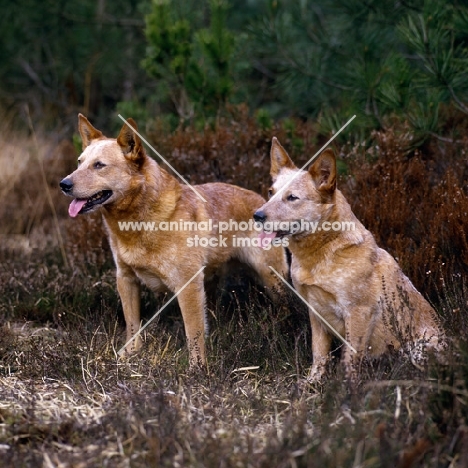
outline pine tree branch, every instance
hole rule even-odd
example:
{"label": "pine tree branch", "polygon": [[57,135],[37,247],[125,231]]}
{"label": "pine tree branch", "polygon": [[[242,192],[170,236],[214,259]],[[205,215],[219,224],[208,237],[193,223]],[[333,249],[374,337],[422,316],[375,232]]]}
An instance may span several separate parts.
{"label": "pine tree branch", "polygon": [[468,108],[458,97],[453,89],[454,88],[450,85],[447,85],[447,86],[452,97],[459,109],[466,114],[468,114]]}
{"label": "pine tree branch", "polygon": [[315,79],[321,82],[329,85],[332,87],[345,91],[351,91],[353,87],[348,87],[334,82],[328,79],[326,79],[319,75],[308,71],[289,54],[284,49],[282,45],[279,41],[276,41],[281,53],[282,57],[297,71],[305,76]]}

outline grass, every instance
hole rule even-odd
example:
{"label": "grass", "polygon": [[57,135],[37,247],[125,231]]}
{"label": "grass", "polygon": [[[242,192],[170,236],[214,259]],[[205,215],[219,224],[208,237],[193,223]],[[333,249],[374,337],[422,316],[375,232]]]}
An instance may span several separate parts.
{"label": "grass", "polygon": [[[352,394],[340,366],[336,366],[322,387],[308,387],[301,382],[310,362],[306,335],[302,330],[307,322],[297,323],[298,316],[281,317],[273,307],[260,308],[263,298],[252,292],[252,310],[234,308],[228,316],[222,313],[214,324],[209,344],[209,369],[207,374],[188,373],[181,321],[178,316],[167,316],[148,328],[144,352],[126,361],[118,361],[116,351],[123,338],[123,323],[112,307],[111,290],[102,292],[100,311],[96,309],[92,294],[81,300],[90,302],[87,311],[81,303],[67,307],[65,317],[59,315],[50,300],[51,323],[8,321],[3,324],[0,347],[2,370],[0,393],[0,446],[5,466],[144,466],[447,466],[456,457],[468,456],[463,440],[466,409],[468,367],[466,355],[442,369],[432,362],[426,372],[417,371],[403,356],[393,355],[372,363],[363,363],[360,387]],[[2,269],[2,281],[7,273]]]}
{"label": "grass", "polygon": [[[462,467],[468,465],[468,366],[467,327],[468,291],[463,260],[467,254],[459,237],[454,240],[464,208],[466,175],[448,176],[446,170],[429,162],[421,167],[417,156],[404,160],[407,150],[394,143],[380,144],[379,158],[372,164],[369,149],[339,149],[355,155],[356,164],[344,158],[348,173],[341,184],[359,216],[379,238],[379,242],[400,255],[407,249],[404,271],[417,272],[424,267],[417,262],[441,258],[435,281],[425,271],[418,278],[420,288],[430,295],[452,340],[445,367],[430,357],[426,369],[415,369],[406,353],[395,353],[361,365],[359,385],[351,389],[338,362],[340,351],[337,343],[332,366],[322,385],[308,386],[303,381],[311,362],[309,326],[306,311],[292,297],[286,307],[273,304],[238,273],[214,285],[209,308],[208,372],[190,373],[182,321],[178,307],[170,307],[145,330],[145,346],[140,354],[122,362],[116,355],[124,341],[124,321],[115,288],[115,272],[98,215],[69,220],[66,216],[66,199],[59,194],[56,183],[72,167],[76,156],[64,141],[56,150],[45,137],[38,137],[38,147],[56,209],[69,266],[64,263],[50,210],[35,165],[37,147],[26,137],[7,136],[13,149],[0,153],[2,188],[0,263],[0,466],[31,467],[157,467]],[[198,178],[225,177],[228,165],[214,159],[229,161],[241,153],[236,171],[242,180],[228,180],[261,191],[267,186],[268,168],[255,167],[252,173],[247,164],[267,151],[270,136],[247,120],[190,137],[183,129],[161,141],[161,145],[186,174],[201,164],[195,157],[197,147],[206,166]],[[433,186],[453,185],[444,192],[452,198],[460,190],[454,215],[444,217],[444,228],[425,237],[423,227],[397,219],[408,214],[396,201],[398,193],[407,193],[408,184],[421,188],[427,165]],[[298,153],[316,140],[312,130],[298,123],[293,135],[278,127],[271,131],[282,133],[286,146],[295,139]],[[149,318],[167,297],[154,295],[145,289],[142,296],[143,317]],[[431,200],[430,189],[421,197],[413,197],[413,211],[429,216]],[[394,203],[378,198],[379,187],[393,197]],[[452,147],[453,167],[459,167],[459,152]],[[450,268],[442,268],[443,258],[449,258]],[[391,179],[381,177],[386,167]],[[428,158],[437,150],[428,148]]]}

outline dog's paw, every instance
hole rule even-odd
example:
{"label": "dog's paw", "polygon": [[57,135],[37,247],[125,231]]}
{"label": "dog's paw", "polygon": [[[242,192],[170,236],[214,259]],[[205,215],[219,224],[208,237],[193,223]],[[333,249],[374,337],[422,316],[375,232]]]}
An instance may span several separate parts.
{"label": "dog's paw", "polygon": [[133,356],[138,354],[141,349],[142,349],[143,345],[143,343],[140,337],[139,336],[134,339],[134,340],[130,342],[119,351],[118,355],[119,359],[124,360],[128,359]]}
{"label": "dog's paw", "polygon": [[308,375],[306,379],[309,384],[314,384],[322,382],[324,376],[326,372],[326,370],[325,365],[321,364],[317,365],[314,364],[311,368]]}

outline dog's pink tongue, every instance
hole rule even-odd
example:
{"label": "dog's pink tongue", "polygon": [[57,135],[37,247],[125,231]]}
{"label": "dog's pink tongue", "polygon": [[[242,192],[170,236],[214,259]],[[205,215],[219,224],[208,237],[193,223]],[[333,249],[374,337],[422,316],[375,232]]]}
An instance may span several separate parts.
{"label": "dog's pink tongue", "polygon": [[259,234],[259,237],[262,249],[263,248],[265,248],[269,246],[274,238],[276,237],[276,232],[267,233],[263,231]]}
{"label": "dog's pink tongue", "polygon": [[87,200],[85,199],[74,199],[70,204],[68,212],[71,217],[76,217],[82,208],[85,204]]}

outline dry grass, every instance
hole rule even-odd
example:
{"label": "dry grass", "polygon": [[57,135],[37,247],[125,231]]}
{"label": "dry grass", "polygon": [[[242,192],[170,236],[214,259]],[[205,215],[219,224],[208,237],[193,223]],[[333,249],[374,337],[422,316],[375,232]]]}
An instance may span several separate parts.
{"label": "dry grass", "polygon": [[[7,138],[10,145],[0,155],[2,205],[0,215],[3,238],[0,249],[0,466],[31,467],[157,466],[180,467],[342,467],[459,467],[468,466],[468,347],[468,289],[465,278],[466,245],[457,226],[466,207],[466,180],[458,148],[447,149],[445,164],[437,165],[437,148],[428,148],[426,155],[398,147],[399,136],[385,147],[377,134],[369,151],[341,149],[354,154],[359,164],[345,158],[349,173],[341,182],[357,214],[393,253],[407,252],[402,266],[413,275],[424,292],[431,292],[452,341],[448,365],[442,367],[431,358],[426,370],[415,369],[405,354],[391,354],[373,362],[362,362],[359,386],[350,389],[340,365],[333,365],[323,386],[306,386],[302,379],[311,363],[308,322],[304,309],[291,298],[288,308],[274,306],[239,274],[215,286],[210,307],[209,369],[206,374],[189,373],[182,321],[177,306],[169,309],[146,329],[143,353],[121,362],[115,356],[124,339],[124,323],[115,289],[114,269],[98,216],[84,217],[71,222],[65,218],[67,201],[58,194],[57,183],[76,159],[70,148],[63,159],[47,141],[39,139],[40,153],[60,220],[69,266],[65,266],[37,170],[34,144],[28,139]],[[171,136],[157,129],[153,135],[158,147],[183,171],[199,181],[227,180],[261,191],[269,185],[267,155],[271,136],[274,132],[297,159],[305,161],[317,136],[305,123],[259,130],[252,118],[241,114],[238,121],[199,133],[180,129]],[[417,273],[438,258],[450,258],[449,268],[436,270],[444,281],[429,281]],[[432,230],[436,224],[404,223],[409,212],[428,218],[433,211],[444,218],[444,229]],[[165,298],[143,291],[143,316],[149,318]],[[413,186],[413,196],[400,204],[398,194],[406,193]],[[460,191],[455,208],[447,212],[443,209]],[[433,208],[434,196],[444,201]]]}
{"label": "dry grass", "polygon": [[[52,218],[56,212],[59,217],[63,217],[67,214],[66,202],[59,192],[57,181],[76,167],[76,153],[71,143],[64,139],[58,140],[52,137],[47,138],[31,136],[25,132],[17,132],[7,129],[1,132],[0,141],[0,197],[2,201],[0,205],[0,236],[10,236],[14,235],[19,239],[21,235],[38,242],[38,247],[43,247],[44,243],[41,239],[43,234],[57,238],[57,232]],[[48,192],[51,196],[53,207],[48,198]],[[45,175],[45,181],[41,175],[43,170]]]}
{"label": "dry grass", "polygon": [[[220,317],[214,327],[209,349],[210,367],[207,375],[187,374],[187,357],[181,331],[174,332],[176,317],[167,317],[148,329],[144,353],[125,362],[116,359],[116,344],[121,341],[122,323],[108,308],[103,318],[90,311],[77,319],[70,318],[46,327],[33,324],[4,323],[0,348],[3,367],[0,395],[0,448],[5,466],[204,466],[249,466],[256,467],[285,466],[448,466],[453,457],[459,461],[451,466],[463,466],[467,456],[465,438],[466,399],[468,394],[466,356],[442,370],[432,363],[427,373],[417,371],[400,355],[390,356],[375,363],[363,363],[359,388],[351,395],[340,368],[335,369],[323,387],[306,387],[300,381],[310,358],[302,340],[284,337],[274,308],[263,314],[256,303],[248,315],[238,309],[235,317]],[[298,324],[282,324],[300,337]],[[68,314],[76,314],[73,306]]]}

